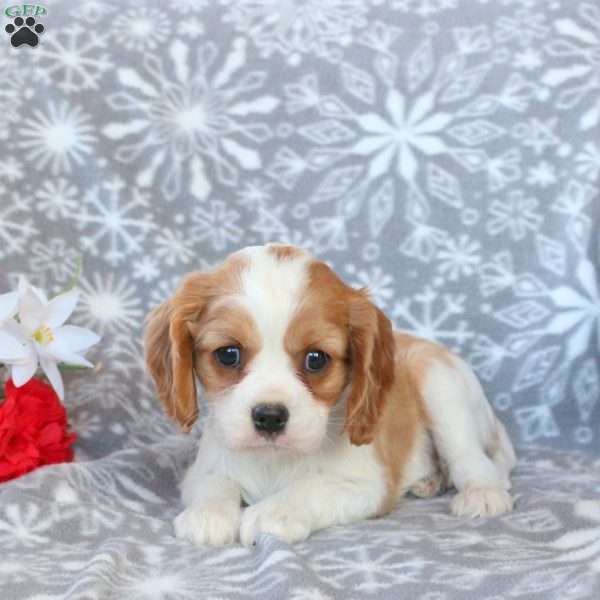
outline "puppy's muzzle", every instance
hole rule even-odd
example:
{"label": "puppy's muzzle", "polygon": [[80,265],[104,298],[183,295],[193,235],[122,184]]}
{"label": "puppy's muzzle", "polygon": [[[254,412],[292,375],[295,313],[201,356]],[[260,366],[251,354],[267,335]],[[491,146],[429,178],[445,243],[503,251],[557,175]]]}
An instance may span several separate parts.
{"label": "puppy's muzzle", "polygon": [[289,417],[289,411],[283,404],[259,404],[253,408],[251,414],[253,423],[256,430],[259,434],[270,437],[275,436],[283,432],[288,421]]}

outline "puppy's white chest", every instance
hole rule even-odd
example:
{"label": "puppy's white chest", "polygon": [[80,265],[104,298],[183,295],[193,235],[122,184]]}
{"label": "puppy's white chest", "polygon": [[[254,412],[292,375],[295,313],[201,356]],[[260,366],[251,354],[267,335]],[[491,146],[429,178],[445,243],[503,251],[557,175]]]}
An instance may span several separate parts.
{"label": "puppy's white chest", "polygon": [[308,457],[291,456],[281,453],[274,452],[270,454],[263,454],[257,453],[249,456],[239,457],[229,465],[228,472],[231,478],[235,480],[240,485],[243,499],[247,504],[253,504],[286,488],[290,483],[317,473],[318,469],[316,462]]}
{"label": "puppy's white chest", "polygon": [[246,454],[238,457],[229,465],[228,472],[231,478],[238,482],[242,490],[242,498],[249,504],[253,504],[286,488],[302,480],[319,481],[324,482],[332,480],[343,482],[370,481],[372,487],[385,488],[385,477],[382,466],[376,458],[374,448],[370,446],[359,447],[351,445],[345,436],[335,445],[326,451],[305,455],[274,452],[270,455]]}

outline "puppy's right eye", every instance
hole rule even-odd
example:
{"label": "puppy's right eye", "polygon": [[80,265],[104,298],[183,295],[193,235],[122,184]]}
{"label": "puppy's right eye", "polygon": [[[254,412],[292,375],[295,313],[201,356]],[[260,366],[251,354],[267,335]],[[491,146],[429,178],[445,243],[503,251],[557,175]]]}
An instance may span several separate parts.
{"label": "puppy's right eye", "polygon": [[304,369],[312,373],[316,373],[322,371],[328,363],[329,357],[326,353],[320,350],[308,351],[305,357],[304,365]]}
{"label": "puppy's right eye", "polygon": [[239,366],[241,358],[241,349],[237,346],[225,346],[218,349],[214,351],[214,355],[218,363],[225,367],[234,368]]}

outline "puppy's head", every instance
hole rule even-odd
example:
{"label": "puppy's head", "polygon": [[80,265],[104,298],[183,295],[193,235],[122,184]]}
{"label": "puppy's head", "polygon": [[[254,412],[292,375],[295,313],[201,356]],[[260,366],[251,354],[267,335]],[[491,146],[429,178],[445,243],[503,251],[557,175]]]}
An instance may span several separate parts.
{"label": "puppy's head", "polygon": [[370,443],[373,439],[386,397],[394,377],[394,343],[390,322],[370,301],[365,292],[347,287],[325,264],[314,259],[306,252],[291,246],[269,245],[245,249],[231,256],[214,271],[188,274],[171,298],[150,313],[145,338],[146,361],[166,411],[187,431],[198,418],[195,383],[196,378],[204,389],[211,426],[230,449],[270,447],[306,452],[315,450],[345,429],[354,444]]}

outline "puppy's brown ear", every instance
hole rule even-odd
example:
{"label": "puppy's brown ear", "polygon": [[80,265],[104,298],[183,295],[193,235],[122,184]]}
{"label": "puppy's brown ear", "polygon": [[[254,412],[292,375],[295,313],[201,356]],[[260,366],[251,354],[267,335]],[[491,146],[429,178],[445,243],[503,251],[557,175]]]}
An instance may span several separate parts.
{"label": "puppy's brown ear", "polygon": [[352,444],[359,445],[371,443],[375,435],[378,423],[388,395],[394,381],[394,338],[390,321],[369,299],[365,291],[361,290],[354,293],[350,301],[349,315],[352,370],[351,389],[347,404],[346,428]]}
{"label": "puppy's brown ear", "polygon": [[206,282],[206,274],[196,273],[186,277],[173,296],[155,309],[148,315],[144,341],[146,364],[156,386],[159,397],[163,404],[168,415],[173,419],[188,433],[198,416],[198,411],[193,363],[194,359],[194,344],[189,325],[197,319],[207,303]]}

